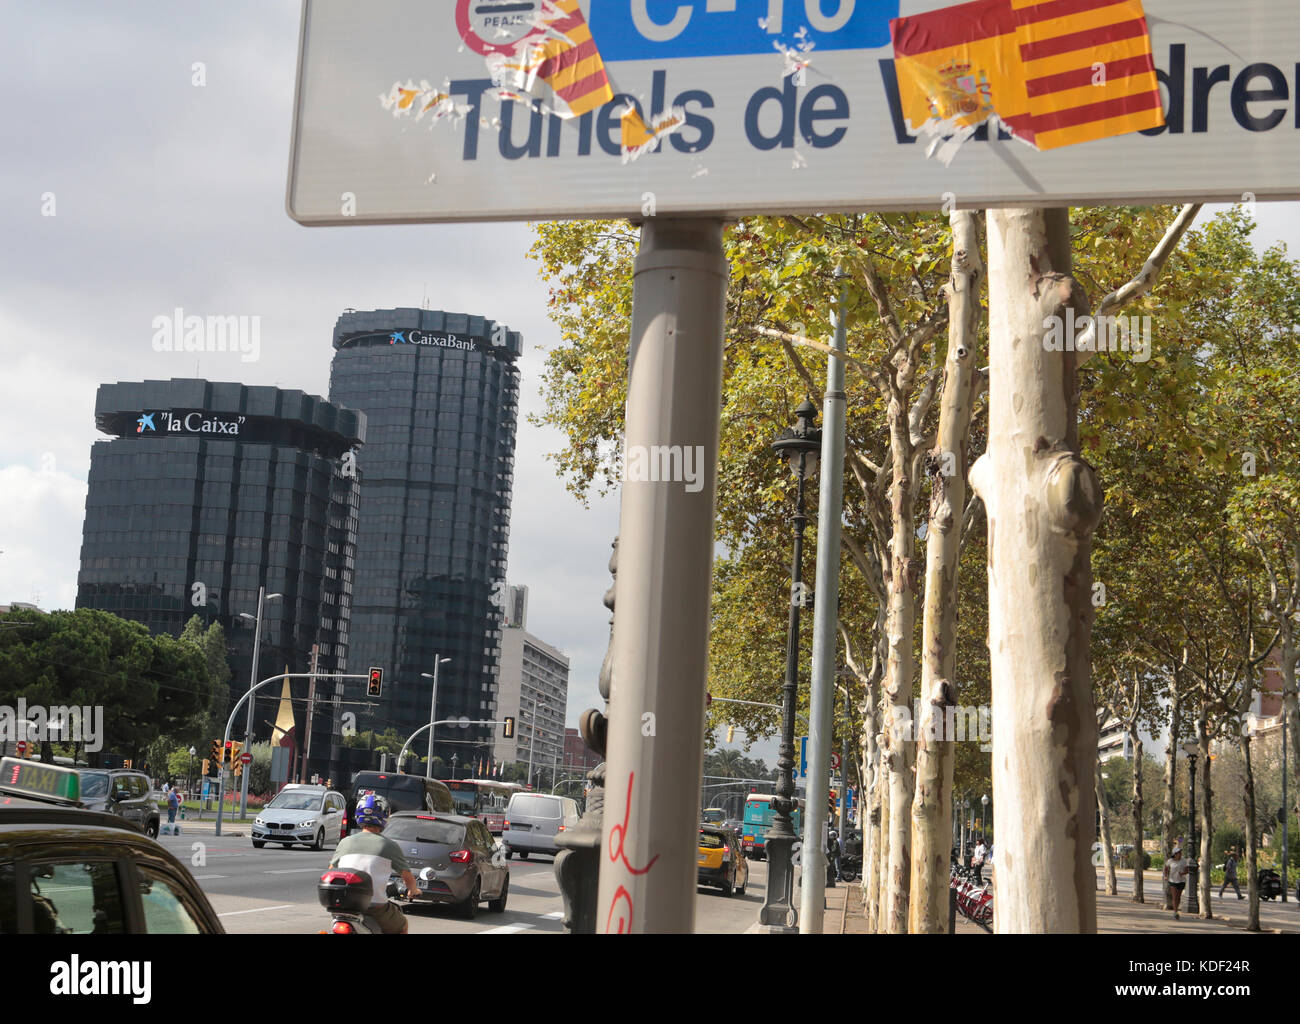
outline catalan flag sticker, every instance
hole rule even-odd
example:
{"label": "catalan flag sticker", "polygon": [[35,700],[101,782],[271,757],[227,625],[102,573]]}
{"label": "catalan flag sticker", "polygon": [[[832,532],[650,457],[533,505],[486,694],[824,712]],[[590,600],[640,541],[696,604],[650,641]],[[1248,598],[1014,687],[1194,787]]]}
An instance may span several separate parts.
{"label": "catalan flag sticker", "polygon": [[900,99],[911,130],[932,140],[928,152],[949,163],[960,144],[984,123],[1004,128],[1014,137],[1042,151],[1161,126],[1164,121],[1149,32],[1141,0],[978,0],[891,22]]}
{"label": "catalan flag sticker", "polygon": [[614,96],[603,62],[577,0],[510,0],[457,0],[457,28],[468,46],[485,56],[489,70],[496,85],[521,95],[525,101],[535,99],[544,103],[549,111],[565,118],[578,117],[609,102]]}

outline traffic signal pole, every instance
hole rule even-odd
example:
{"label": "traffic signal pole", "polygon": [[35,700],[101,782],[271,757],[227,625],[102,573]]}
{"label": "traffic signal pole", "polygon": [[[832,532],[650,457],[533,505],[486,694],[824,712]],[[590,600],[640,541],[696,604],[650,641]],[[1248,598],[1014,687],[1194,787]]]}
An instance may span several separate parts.
{"label": "traffic signal pole", "polygon": [[[323,673],[279,673],[252,685],[231,710],[223,736],[222,751],[229,744],[234,721],[244,703],[250,701],[255,692],[263,687],[284,679],[301,678],[309,678],[314,675],[318,678],[347,679],[368,679],[367,674]],[[218,808],[214,835],[221,836],[224,811],[225,775],[222,770],[219,774],[217,801]]]}

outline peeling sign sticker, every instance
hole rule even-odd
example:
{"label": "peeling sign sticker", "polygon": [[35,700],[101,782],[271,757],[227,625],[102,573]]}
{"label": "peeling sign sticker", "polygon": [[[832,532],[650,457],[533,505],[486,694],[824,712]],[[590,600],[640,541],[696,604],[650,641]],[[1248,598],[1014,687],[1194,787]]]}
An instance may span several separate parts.
{"label": "peeling sign sticker", "polygon": [[[616,98],[606,68],[577,0],[457,0],[456,26],[466,46],[483,57],[494,88],[489,94],[503,104],[514,103],[568,120],[578,118]],[[636,105],[630,102],[619,110],[622,163],[626,164],[657,148],[662,140],[688,123],[684,109],[677,105],[646,122]],[[416,84],[395,82],[389,93],[380,97],[381,105],[395,117],[414,112],[418,122],[428,114],[434,122],[450,114],[462,116],[472,107],[453,104],[445,83],[441,90],[432,89],[426,80]],[[499,130],[500,118],[482,119],[483,126]]]}
{"label": "peeling sign sticker", "polygon": [[929,141],[926,153],[948,164],[980,125],[1001,130],[1041,151],[1163,126],[1165,122],[1147,23],[1141,0],[979,0],[890,21],[902,110],[912,133]]}

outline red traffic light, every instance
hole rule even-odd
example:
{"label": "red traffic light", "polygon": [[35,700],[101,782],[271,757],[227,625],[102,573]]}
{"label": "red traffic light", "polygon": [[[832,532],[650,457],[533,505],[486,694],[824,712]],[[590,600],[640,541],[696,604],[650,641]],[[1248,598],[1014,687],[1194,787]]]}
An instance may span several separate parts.
{"label": "red traffic light", "polygon": [[376,697],[381,696],[382,690],[382,678],[383,672],[381,668],[375,667],[369,668],[369,678],[367,690],[367,696]]}

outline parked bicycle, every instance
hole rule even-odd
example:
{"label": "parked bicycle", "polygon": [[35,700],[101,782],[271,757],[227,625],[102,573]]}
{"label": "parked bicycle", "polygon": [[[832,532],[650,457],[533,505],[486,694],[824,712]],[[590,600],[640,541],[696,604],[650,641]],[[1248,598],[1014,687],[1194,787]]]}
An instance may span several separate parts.
{"label": "parked bicycle", "polygon": [[975,873],[973,869],[958,865],[951,869],[950,887],[956,891],[957,910],[965,917],[987,930],[991,930],[993,919],[993,893],[989,885],[979,886],[975,884]]}

